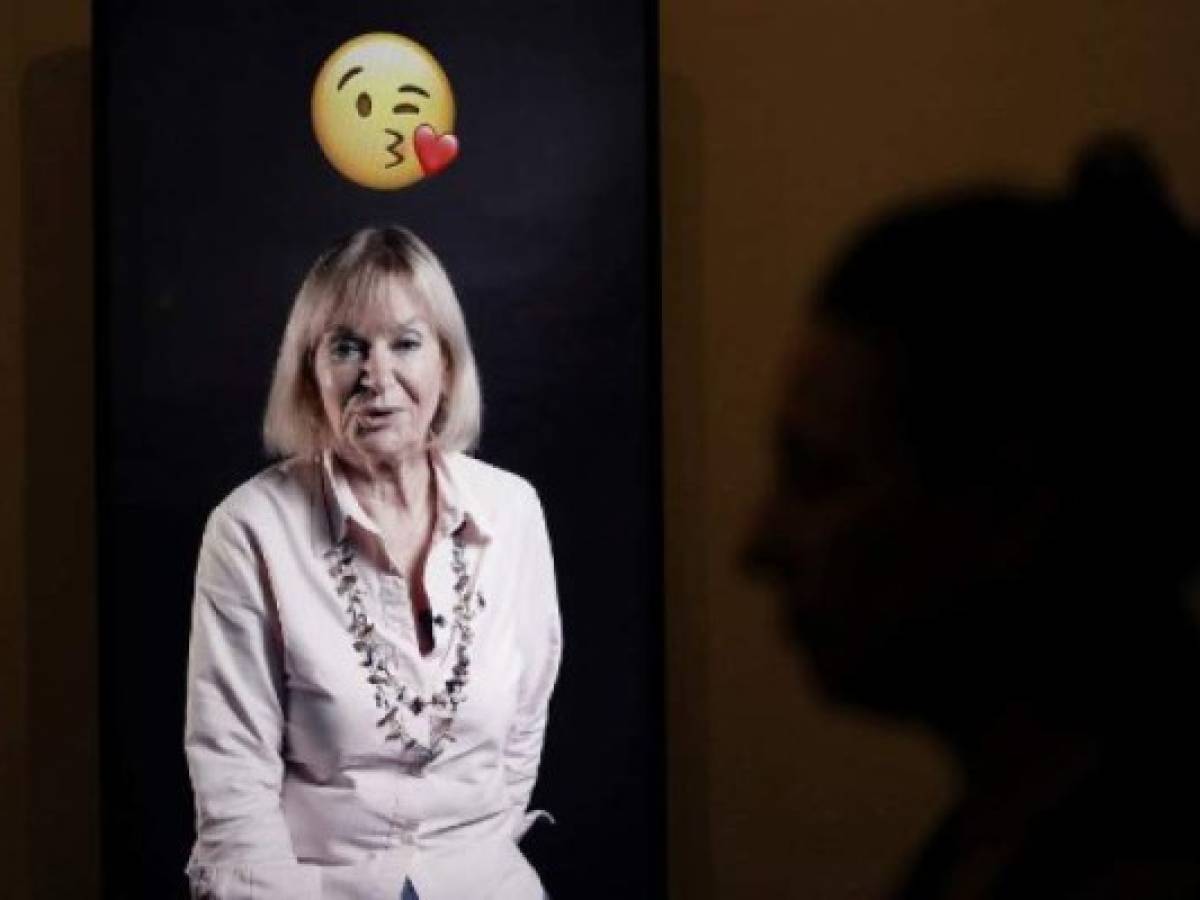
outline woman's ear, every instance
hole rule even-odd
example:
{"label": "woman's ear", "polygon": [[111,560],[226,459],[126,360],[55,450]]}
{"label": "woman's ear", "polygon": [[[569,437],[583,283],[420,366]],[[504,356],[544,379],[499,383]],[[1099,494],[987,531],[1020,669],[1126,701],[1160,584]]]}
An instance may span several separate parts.
{"label": "woman's ear", "polygon": [[974,498],[974,510],[982,540],[980,544],[981,555],[980,564],[998,573],[1020,571],[1039,558],[1055,539],[1054,533],[1060,522],[1063,498],[1056,487],[1035,476],[1018,485],[990,485]]}

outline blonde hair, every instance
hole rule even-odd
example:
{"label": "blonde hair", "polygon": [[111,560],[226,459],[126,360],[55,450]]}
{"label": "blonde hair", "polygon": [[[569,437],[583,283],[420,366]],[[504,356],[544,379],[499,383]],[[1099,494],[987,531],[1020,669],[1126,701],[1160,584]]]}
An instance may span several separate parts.
{"label": "blonde hair", "polygon": [[446,272],[432,251],[408,229],[392,226],[363,229],[334,243],[319,257],[301,284],[285,327],[264,416],[263,435],[267,453],[283,457],[313,455],[331,446],[333,436],[323,412],[313,367],[314,351],[321,336],[340,319],[345,320],[377,304],[388,302],[389,289],[397,279],[425,305],[447,365],[447,384],[432,425],[432,445],[446,451],[470,451],[477,443],[481,428],[482,402],[478,374],[462,311]]}

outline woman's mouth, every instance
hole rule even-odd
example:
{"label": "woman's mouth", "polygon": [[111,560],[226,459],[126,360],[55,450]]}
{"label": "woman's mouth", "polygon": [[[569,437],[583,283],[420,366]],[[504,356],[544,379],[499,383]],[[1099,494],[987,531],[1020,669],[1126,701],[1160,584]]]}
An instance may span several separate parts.
{"label": "woman's mouth", "polygon": [[396,407],[373,407],[360,410],[357,417],[359,421],[360,430],[369,431],[379,430],[388,427],[401,410]]}

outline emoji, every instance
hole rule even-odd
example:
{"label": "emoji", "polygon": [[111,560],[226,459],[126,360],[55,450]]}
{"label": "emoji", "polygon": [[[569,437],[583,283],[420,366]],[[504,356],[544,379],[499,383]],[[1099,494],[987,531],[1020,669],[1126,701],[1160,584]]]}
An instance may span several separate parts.
{"label": "emoji", "polygon": [[450,84],[438,61],[416,42],[395,33],[369,33],[353,38],[335,50],[324,63],[314,82],[311,103],[313,126],[319,144],[330,163],[346,178],[364,187],[382,190],[400,189],[443,170],[458,156],[459,144],[453,132],[455,106]]}

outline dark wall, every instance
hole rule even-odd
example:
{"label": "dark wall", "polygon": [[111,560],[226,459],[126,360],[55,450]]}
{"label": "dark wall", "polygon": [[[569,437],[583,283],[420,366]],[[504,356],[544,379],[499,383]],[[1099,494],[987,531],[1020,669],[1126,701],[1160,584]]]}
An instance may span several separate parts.
{"label": "dark wall", "polygon": [[[332,238],[368,223],[409,225],[439,253],[457,287],[476,347],[486,397],[482,458],[529,477],[542,495],[555,549],[567,647],[535,802],[553,811],[560,825],[533,833],[526,848],[553,895],[572,898],[662,895],[662,753],[657,295],[653,19],[643,0],[612,2],[286,4],[264,0],[201,7],[112,0],[97,14],[99,239],[100,549],[104,856],[109,896],[181,897],[193,814],[181,746],[185,662],[192,571],[204,516],[227,492],[265,464],[258,438],[266,388],[287,311],[307,266]],[[447,71],[456,95],[461,156],[445,173],[403,191],[382,193],[355,187],[329,167],[312,137],[308,106],[312,80],[325,57],[348,37],[374,30],[400,32],[429,47]]]}

